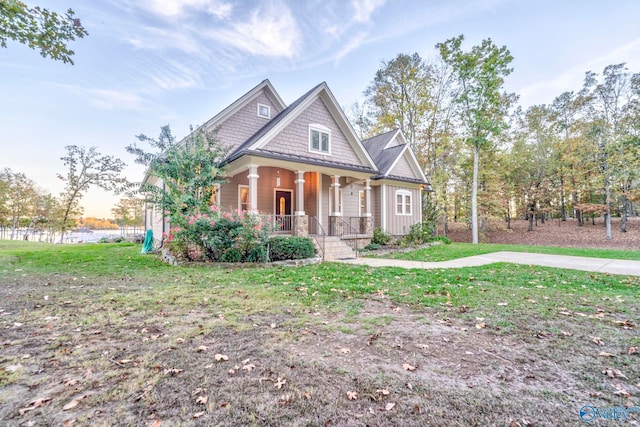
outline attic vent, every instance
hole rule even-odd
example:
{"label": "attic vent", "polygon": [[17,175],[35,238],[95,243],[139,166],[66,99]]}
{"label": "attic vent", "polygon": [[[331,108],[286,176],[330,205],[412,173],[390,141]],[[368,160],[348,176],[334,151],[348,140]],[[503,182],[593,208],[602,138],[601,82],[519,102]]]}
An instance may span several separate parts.
{"label": "attic vent", "polygon": [[267,119],[271,118],[270,110],[270,106],[258,103],[257,111],[257,115],[260,117],[267,118]]}

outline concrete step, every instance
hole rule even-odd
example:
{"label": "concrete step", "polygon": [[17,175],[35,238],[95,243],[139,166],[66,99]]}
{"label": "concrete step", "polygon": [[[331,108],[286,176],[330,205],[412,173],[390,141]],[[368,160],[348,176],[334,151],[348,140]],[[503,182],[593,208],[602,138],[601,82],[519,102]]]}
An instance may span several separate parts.
{"label": "concrete step", "polygon": [[[332,261],[342,259],[355,258],[357,253],[345,242],[338,237],[334,236],[324,236],[324,261]],[[322,253],[320,246],[322,243],[322,237],[318,237],[317,239],[312,239],[317,249],[318,253]]]}

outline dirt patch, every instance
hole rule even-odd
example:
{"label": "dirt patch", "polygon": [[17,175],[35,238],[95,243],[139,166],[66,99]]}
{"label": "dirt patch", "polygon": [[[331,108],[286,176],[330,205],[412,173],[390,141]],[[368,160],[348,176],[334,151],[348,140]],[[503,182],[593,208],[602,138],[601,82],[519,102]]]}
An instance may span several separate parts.
{"label": "dirt patch", "polygon": [[[511,221],[511,229],[507,229],[505,221],[489,221],[487,231],[481,237],[481,241],[485,243],[573,247],[640,250],[640,218],[630,218],[627,225],[627,232],[620,232],[620,218],[612,218],[612,240],[606,241],[606,232],[603,218],[596,218],[594,224],[588,219],[583,226],[578,226],[576,220],[570,219],[563,221],[557,219],[547,220],[543,224],[540,220],[531,232],[527,231],[529,222],[522,220]],[[451,223],[447,237],[456,242],[471,242],[471,230],[463,223]]]}

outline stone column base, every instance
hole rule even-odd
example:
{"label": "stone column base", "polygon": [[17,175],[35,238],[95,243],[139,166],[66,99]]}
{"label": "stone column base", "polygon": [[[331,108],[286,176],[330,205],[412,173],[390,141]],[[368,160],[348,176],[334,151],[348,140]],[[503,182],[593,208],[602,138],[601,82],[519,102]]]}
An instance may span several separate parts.
{"label": "stone column base", "polygon": [[306,237],[309,235],[309,219],[307,215],[300,215],[298,216],[294,216],[294,228],[293,233],[295,236]]}

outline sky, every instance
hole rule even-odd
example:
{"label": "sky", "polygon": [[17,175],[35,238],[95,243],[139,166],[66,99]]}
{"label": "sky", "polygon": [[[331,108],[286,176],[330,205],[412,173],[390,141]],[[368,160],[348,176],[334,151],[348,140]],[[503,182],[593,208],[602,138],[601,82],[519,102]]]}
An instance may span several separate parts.
{"label": "sky", "polygon": [[[489,37],[498,46],[506,45],[513,57],[513,73],[506,78],[505,89],[519,95],[522,107],[550,102],[562,92],[581,89],[585,71],[601,73],[606,65],[625,62],[631,72],[640,72],[640,0],[371,0],[23,0],[61,13],[71,7],[90,35],[71,43],[75,66],[40,57],[39,53],[11,40],[0,52],[0,167],[24,173],[46,191],[58,196],[64,185],[55,175],[66,173],[61,159],[67,145],[95,146],[101,153],[116,156],[127,163],[125,174],[132,181],[141,181],[144,171],[124,149],[136,140],[135,135],[158,136],[161,126],[169,124],[177,137],[184,137],[192,126],[199,126],[267,77],[288,105],[318,83],[325,80],[343,108],[363,99],[362,94],[383,62],[391,60],[400,53],[417,53],[426,60],[436,59],[435,44],[463,34],[465,51]],[[85,216],[109,217],[120,196],[93,189],[81,200]]]}

